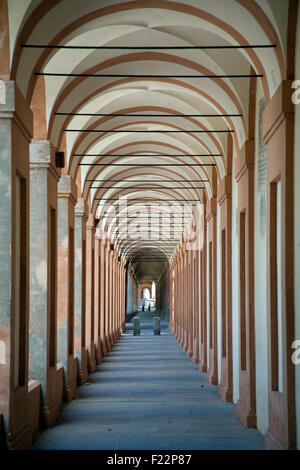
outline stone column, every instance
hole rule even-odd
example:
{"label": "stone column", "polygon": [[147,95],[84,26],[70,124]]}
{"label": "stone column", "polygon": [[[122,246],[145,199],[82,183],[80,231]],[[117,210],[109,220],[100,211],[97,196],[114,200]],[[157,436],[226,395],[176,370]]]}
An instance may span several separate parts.
{"label": "stone column", "polygon": [[176,252],[174,263],[174,270],[175,274],[174,283],[174,321],[173,334],[176,339],[178,338],[178,315],[179,297],[178,292],[179,294],[178,281],[178,252]]}
{"label": "stone column", "polygon": [[200,248],[200,282],[201,286],[200,313],[201,324],[200,343],[200,354],[199,371],[206,373],[207,371],[207,233],[206,210],[206,200],[203,205],[203,213],[201,217],[202,219],[200,222],[200,232],[199,236],[201,237]]}
{"label": "stone column", "polygon": [[72,178],[68,175],[62,175],[58,185],[58,253],[57,276],[57,361],[64,367],[64,398],[67,402],[71,401],[74,396],[76,391],[77,375],[77,361],[74,355],[74,259],[75,255],[74,242],[74,232],[75,228],[74,217],[74,209],[77,199],[77,188]]}
{"label": "stone column", "polygon": [[122,293],[122,331],[125,332],[126,326],[126,307],[125,303],[126,295],[126,268],[123,261],[122,262]]}
{"label": "stone column", "polygon": [[172,332],[176,340],[178,336],[178,285],[178,253],[176,249],[176,254],[175,254],[173,266],[174,268],[174,319],[174,323],[173,327]]}
{"label": "stone column", "polygon": [[[0,278],[0,348],[2,353],[0,364],[0,407],[4,420],[4,431],[7,438],[7,444],[10,449],[25,449],[31,446],[33,432],[37,430],[39,417],[40,395],[40,387],[37,381],[28,383],[28,340],[29,318],[29,143],[33,134],[32,117],[32,112],[13,82],[3,82],[4,89],[5,103],[0,103],[0,254],[1,273]],[[29,399],[31,408],[29,411]]]}
{"label": "stone column", "polygon": [[115,342],[115,311],[116,297],[115,286],[116,288],[115,281],[115,253],[113,249],[112,249],[110,253],[111,265],[111,294],[110,298],[111,304],[111,317],[110,315],[111,323],[111,336],[112,344],[116,343]]}
{"label": "stone column", "polygon": [[106,301],[105,280],[105,245],[106,247],[105,241],[101,237],[100,244],[100,285],[99,290],[100,290],[99,294],[100,298],[100,334],[102,349],[102,353],[104,357],[107,353],[106,334],[107,328],[105,310]]}
{"label": "stone column", "polygon": [[199,249],[193,251],[193,255],[192,260],[193,258],[194,274],[193,282],[194,288],[194,294],[193,298],[194,302],[194,306],[193,329],[194,333],[193,338],[193,358],[192,356],[193,363],[198,364],[199,362],[199,320],[200,322],[199,307],[200,296],[199,285]]}
{"label": "stone column", "polygon": [[248,427],[256,427],[256,400],[255,371],[255,340],[254,307],[254,177],[255,143],[253,139],[247,141],[237,156],[235,163],[235,177],[238,183],[238,213],[239,263],[239,341],[240,364],[239,377],[239,401],[236,408],[237,415],[244,425]]}
{"label": "stone column", "polygon": [[295,369],[300,366],[294,364],[291,358],[295,350],[292,345],[295,339],[295,316],[300,312],[295,312],[294,297],[294,290],[300,288],[294,284],[294,187],[299,181],[294,181],[294,171],[295,159],[299,159],[299,155],[294,154],[294,132],[299,132],[294,123],[294,108],[291,97],[292,90],[292,80],[283,81],[263,112],[263,137],[267,147],[267,189],[266,193],[267,221],[267,306],[268,328],[268,361],[269,365],[268,398],[269,425],[265,438],[265,445],[267,449],[296,449],[296,412],[295,395],[296,391],[295,378]]}
{"label": "stone column", "polygon": [[194,253],[190,250],[187,250],[188,270],[188,329],[187,348],[187,352],[189,357],[193,357],[193,311],[194,307],[193,302],[193,265],[192,263],[193,259],[192,254]]}
{"label": "stone column", "polygon": [[232,347],[232,202],[231,197],[232,179],[232,175],[228,174],[223,179],[218,187],[218,202],[220,206],[220,245],[221,289],[221,379],[219,387],[219,392],[222,398],[226,401],[232,401],[233,391]]}
{"label": "stone column", "polygon": [[110,263],[110,250],[111,252],[110,244],[110,240],[106,240],[105,257],[105,324],[106,328],[105,335],[107,351],[110,351],[112,344],[111,346],[110,329],[110,297],[110,268],[111,270]]}
{"label": "stone column", "polygon": [[183,260],[183,264],[184,268],[183,273],[184,273],[183,277],[184,295],[183,300],[184,304],[183,315],[183,330],[184,328],[183,337],[183,347],[185,351],[187,351],[188,345],[188,323],[189,301],[188,280],[188,260],[186,248],[184,242]]}
{"label": "stone column", "polygon": [[30,378],[39,380],[41,384],[42,420],[46,426],[51,426],[54,422],[59,413],[62,399],[63,373],[62,366],[57,367],[57,185],[60,174],[55,165],[55,152],[49,141],[35,141],[30,144],[30,289],[30,311],[29,350]]}
{"label": "stone column", "polygon": [[184,290],[184,283],[183,266],[184,268],[183,261],[183,249],[181,245],[179,255],[180,276],[179,282],[180,286],[180,312],[179,319],[180,317],[179,328],[179,336],[178,340],[180,345],[183,346],[184,332],[183,326],[184,316],[184,298],[183,294]]}
{"label": "stone column", "polygon": [[116,341],[116,299],[117,301],[116,294],[116,254],[113,248],[111,251],[111,276],[112,274],[111,283],[111,319],[112,320],[111,327],[111,335],[113,343],[113,345]]}
{"label": "stone column", "polygon": [[96,362],[100,363],[102,359],[102,347],[101,336],[100,313],[100,243],[101,241],[99,237],[95,236],[95,256],[94,277],[95,275],[94,282],[95,287],[94,290],[94,339],[96,358]]}
{"label": "stone column", "polygon": [[96,372],[96,362],[94,338],[94,275],[95,253],[94,249],[95,229],[95,220],[94,215],[90,213],[86,226],[86,305],[85,328],[86,347],[88,356],[88,368],[90,372]]}
{"label": "stone column", "polygon": [[88,218],[88,207],[86,202],[83,198],[79,198],[75,208],[75,258],[74,281],[74,291],[75,295],[74,300],[75,330],[74,335],[74,351],[78,361],[78,371],[79,381],[81,384],[86,382],[88,375],[87,360],[85,336],[85,309],[86,285],[85,281],[86,271],[86,222]]}
{"label": "stone column", "polygon": [[207,222],[208,238],[207,251],[209,270],[208,284],[209,288],[209,313],[208,311],[209,319],[209,368],[207,373],[209,382],[214,385],[218,385],[218,351],[217,320],[217,238],[217,220],[216,203],[217,205],[216,197],[212,197],[208,202],[207,213]]}
{"label": "stone column", "polygon": [[122,294],[122,290],[121,275],[122,277],[121,270],[121,262],[119,257],[118,260],[118,299],[117,326],[117,339],[121,338],[120,337],[121,331],[121,304]]}

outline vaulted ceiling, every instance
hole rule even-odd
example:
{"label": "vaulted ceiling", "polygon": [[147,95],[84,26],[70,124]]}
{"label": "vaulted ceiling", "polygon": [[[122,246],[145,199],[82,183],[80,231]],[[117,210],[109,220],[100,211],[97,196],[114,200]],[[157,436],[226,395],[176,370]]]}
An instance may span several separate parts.
{"label": "vaulted ceiling", "polygon": [[[273,95],[286,73],[286,35],[288,2],[260,0],[188,0],[176,1],[154,0],[135,1],[63,0],[24,1],[10,0],[9,5],[12,76],[24,96],[30,101],[38,80],[45,80],[47,127],[48,137],[56,148],[65,148],[69,172],[81,185],[82,197],[90,199],[93,212],[101,221],[99,227],[105,227],[122,256],[138,268],[140,278],[155,279],[162,263],[171,257],[196,209],[193,205],[187,215],[181,209],[191,201],[203,201],[203,197],[210,198],[214,190],[213,180],[220,181],[227,172],[230,137],[233,143],[233,157],[247,139],[250,77],[220,78],[225,75],[259,75],[267,101]],[[168,207],[162,208],[163,218],[152,209],[151,230],[161,236],[148,238],[148,225],[144,220],[148,202],[156,199],[169,199],[175,213],[170,224],[165,223],[169,213]],[[120,198],[143,199],[126,203],[131,207],[130,215],[120,206],[115,213],[106,210],[109,202]],[[151,271],[147,260],[147,270],[141,269],[142,258],[156,258]],[[258,48],[227,48],[223,46],[245,46],[249,45],[277,46]],[[139,238],[130,235],[133,225],[139,223]],[[187,46],[210,46],[205,49],[182,49]],[[43,46],[66,46],[56,48]],[[22,47],[32,45],[43,47]],[[101,46],[108,49],[95,49]]]}

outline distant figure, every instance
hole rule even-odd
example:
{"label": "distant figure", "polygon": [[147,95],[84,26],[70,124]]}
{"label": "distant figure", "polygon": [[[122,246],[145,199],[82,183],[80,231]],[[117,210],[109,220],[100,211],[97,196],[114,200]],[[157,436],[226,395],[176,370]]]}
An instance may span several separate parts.
{"label": "distant figure", "polygon": [[148,311],[151,311],[150,302],[148,306]]}
{"label": "distant figure", "polygon": [[143,303],[142,307],[142,311],[146,310],[145,309],[145,305]]}

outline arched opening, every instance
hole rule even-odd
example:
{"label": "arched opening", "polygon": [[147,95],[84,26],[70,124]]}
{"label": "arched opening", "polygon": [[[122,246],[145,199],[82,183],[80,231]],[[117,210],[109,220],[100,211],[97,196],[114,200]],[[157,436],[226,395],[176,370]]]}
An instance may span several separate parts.
{"label": "arched opening", "polygon": [[142,313],[149,322],[156,316],[165,326],[164,334],[152,345],[169,344],[172,335],[212,386],[217,386],[221,399],[231,403],[245,428],[256,428],[264,436],[265,448],[299,448],[299,372],[291,358],[299,330],[299,301],[295,287],[299,274],[299,216],[297,192],[299,140],[296,128],[300,112],[294,104],[299,70],[299,17],[297,0],[281,2],[233,0],[222,2],[156,0],[120,2],[116,0],[80,2],[67,0],[10,2],[0,1],[0,270],[0,404],[6,445],[11,448],[29,448],[40,425],[50,427],[56,422],[62,403],[72,402],[80,384],[87,384],[89,373],[96,373],[115,344],[127,340],[126,324]]}

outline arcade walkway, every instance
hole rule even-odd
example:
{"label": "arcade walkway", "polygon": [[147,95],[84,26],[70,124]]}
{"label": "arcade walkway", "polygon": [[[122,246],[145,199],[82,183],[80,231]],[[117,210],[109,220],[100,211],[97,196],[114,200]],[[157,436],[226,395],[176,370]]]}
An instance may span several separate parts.
{"label": "arcade walkway", "polygon": [[[89,379],[91,383],[79,386],[77,398],[65,406],[55,426],[42,433],[33,447],[38,450],[63,449],[169,449],[263,449],[263,437],[257,430],[245,428],[237,419],[234,405],[223,401],[219,396],[217,388],[208,383],[205,375],[200,373],[169,332],[164,330],[162,336],[150,336],[149,328],[144,329],[142,320],[142,337],[133,337],[127,330]],[[145,311],[145,317],[150,315]]]}

